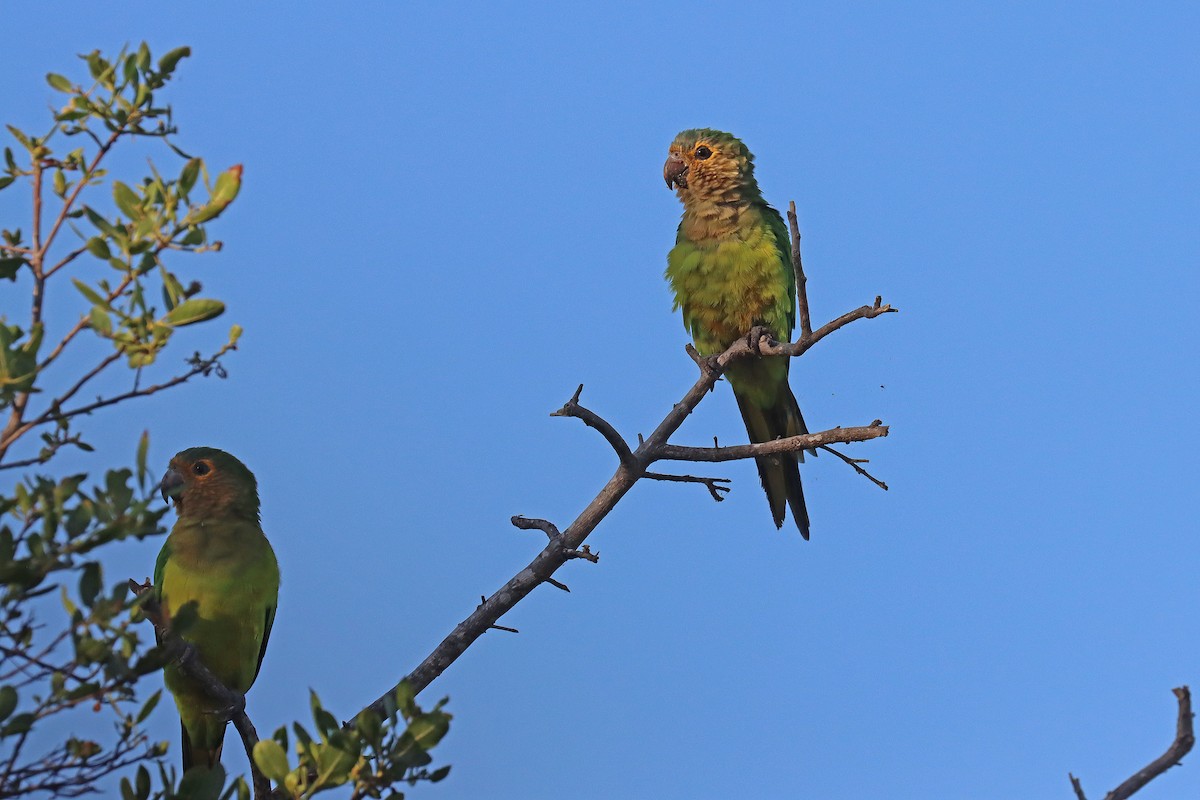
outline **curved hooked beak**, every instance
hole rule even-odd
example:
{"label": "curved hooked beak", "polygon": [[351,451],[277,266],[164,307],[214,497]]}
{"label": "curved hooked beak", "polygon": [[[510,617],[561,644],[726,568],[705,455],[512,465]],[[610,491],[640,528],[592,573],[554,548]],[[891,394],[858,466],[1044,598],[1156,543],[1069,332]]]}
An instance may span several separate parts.
{"label": "curved hooked beak", "polygon": [[672,153],[666,161],[664,167],[664,178],[668,188],[687,188],[687,180],[686,176],[688,169],[686,162],[678,155]]}
{"label": "curved hooked beak", "polygon": [[178,499],[182,492],[184,484],[183,476],[174,468],[170,468],[165,474],[162,479],[159,486],[164,501],[169,502],[173,499]]}

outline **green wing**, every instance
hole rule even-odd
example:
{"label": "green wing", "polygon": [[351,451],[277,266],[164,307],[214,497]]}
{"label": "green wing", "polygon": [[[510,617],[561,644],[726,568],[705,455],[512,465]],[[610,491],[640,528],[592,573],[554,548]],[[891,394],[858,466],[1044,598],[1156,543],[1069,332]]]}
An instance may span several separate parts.
{"label": "green wing", "polygon": [[272,628],[276,612],[277,604],[273,604],[266,609],[265,614],[264,630],[254,674],[254,679],[257,679],[265,653]]}
{"label": "green wing", "polygon": [[785,315],[787,322],[787,330],[778,332],[781,336],[789,340],[795,327],[796,305],[796,278],[792,262],[790,233],[780,213],[768,204],[763,201],[762,206],[762,217],[773,234],[783,267],[782,277],[787,282],[788,294],[788,303]]}

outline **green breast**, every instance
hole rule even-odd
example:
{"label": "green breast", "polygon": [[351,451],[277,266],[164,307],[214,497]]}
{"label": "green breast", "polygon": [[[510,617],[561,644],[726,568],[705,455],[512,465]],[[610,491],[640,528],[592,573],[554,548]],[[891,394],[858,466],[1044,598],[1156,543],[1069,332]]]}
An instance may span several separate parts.
{"label": "green breast", "polygon": [[791,334],[792,286],[790,264],[783,260],[783,252],[772,228],[747,211],[736,228],[722,235],[690,239],[686,234],[688,227],[686,216],[676,246],[669,252],[666,276],[675,295],[675,307],[682,310],[684,323],[701,354],[718,354],[756,325],[766,325],[778,339],[788,340]]}
{"label": "green breast", "polygon": [[[202,660],[223,683],[239,691],[248,689],[253,680],[266,630],[268,610],[276,605],[279,583],[279,571],[273,551],[260,530],[246,522],[225,524],[176,526],[164,546],[170,552],[162,566],[160,586],[165,607],[172,615],[188,603],[195,603],[198,619],[183,635],[199,649]],[[168,670],[168,684],[177,683],[180,677]]]}

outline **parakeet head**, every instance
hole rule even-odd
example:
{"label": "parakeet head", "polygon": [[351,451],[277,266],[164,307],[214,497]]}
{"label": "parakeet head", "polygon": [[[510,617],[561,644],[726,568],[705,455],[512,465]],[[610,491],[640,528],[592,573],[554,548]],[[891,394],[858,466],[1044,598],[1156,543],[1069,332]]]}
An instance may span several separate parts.
{"label": "parakeet head", "polygon": [[745,145],[731,134],[713,129],[691,129],[679,133],[670,146],[668,158],[664,166],[664,177],[668,188],[675,188],[680,199],[687,205],[693,201],[724,202],[736,201],[746,194],[758,194],[757,184],[753,172],[753,156]]}
{"label": "parakeet head", "polygon": [[225,451],[209,447],[196,447],[181,451],[172,458],[160,485],[164,500],[173,500],[177,512],[181,518],[205,519],[223,517],[239,517],[258,520],[260,506],[255,477],[243,463]]}

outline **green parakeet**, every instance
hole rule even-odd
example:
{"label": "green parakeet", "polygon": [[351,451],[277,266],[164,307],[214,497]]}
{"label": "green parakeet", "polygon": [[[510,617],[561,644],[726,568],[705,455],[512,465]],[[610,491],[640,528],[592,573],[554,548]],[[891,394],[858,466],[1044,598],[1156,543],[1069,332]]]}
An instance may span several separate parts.
{"label": "green parakeet", "polygon": [[[197,446],[174,455],[160,486],[164,498],[173,500],[178,517],[158,557],[154,575],[154,586],[167,617],[176,616],[185,605],[194,603],[195,619],[181,634],[197,648],[200,659],[227,688],[244,693],[250,688],[258,674],[275,616],[280,577],[276,557],[260,526],[260,506],[255,477],[237,458],[219,449]],[[212,767],[219,761],[227,723],[219,704],[210,699],[199,685],[169,664],[164,671],[165,684],[174,696],[181,720],[183,767]]]}
{"label": "green parakeet", "polygon": [[[675,188],[684,208],[674,248],[669,252],[666,276],[674,293],[675,308],[682,309],[683,321],[700,355],[718,355],[756,326],[764,326],[778,341],[789,341],[794,327],[796,291],[788,231],[779,213],[764,201],[754,176],[753,156],[740,140],[728,133],[708,128],[682,131],[671,144],[663,175],[669,188]],[[752,442],[759,443],[809,432],[788,381],[789,358],[778,357],[736,362],[726,372]],[[797,452],[757,458],[757,466],[776,526],[782,526],[788,506],[803,538],[808,539],[810,526],[798,465],[804,454]]]}

